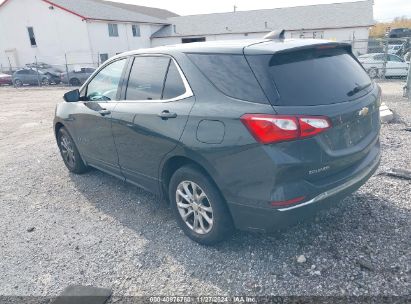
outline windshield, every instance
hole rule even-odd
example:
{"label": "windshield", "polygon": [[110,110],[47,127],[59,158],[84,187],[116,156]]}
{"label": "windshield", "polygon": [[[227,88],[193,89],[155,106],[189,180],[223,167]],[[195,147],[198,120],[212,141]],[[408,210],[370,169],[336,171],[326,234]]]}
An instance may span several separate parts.
{"label": "windshield", "polygon": [[[260,79],[260,83],[275,85],[279,95],[274,102],[277,105],[303,106],[331,104],[342,102],[357,98],[368,91],[371,85],[371,80],[358,62],[346,50],[338,48],[315,48],[300,50],[283,52],[272,55],[251,55],[247,57],[254,71],[256,69],[256,74]],[[269,80],[260,78],[268,78]]]}

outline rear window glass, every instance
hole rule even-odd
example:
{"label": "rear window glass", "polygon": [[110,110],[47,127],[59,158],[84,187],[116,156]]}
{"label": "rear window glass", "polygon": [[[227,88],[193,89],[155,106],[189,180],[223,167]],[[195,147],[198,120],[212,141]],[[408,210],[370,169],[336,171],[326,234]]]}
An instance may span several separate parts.
{"label": "rear window glass", "polygon": [[212,83],[219,90],[226,95],[238,99],[261,103],[268,103],[267,99],[257,81],[244,56],[243,55],[225,54],[188,54],[188,56],[194,63]]}
{"label": "rear window glass", "polygon": [[184,94],[186,90],[185,89],[184,83],[176,66],[174,62],[172,61],[171,60],[169,67],[164,87],[163,95],[162,99],[166,99],[164,100],[175,98]]}
{"label": "rear window glass", "polygon": [[275,86],[279,95],[269,99],[277,105],[299,106],[322,105],[337,103],[354,99],[366,94],[371,87],[371,80],[361,66],[346,50],[338,48],[326,49],[317,48],[315,49],[291,51],[269,55],[251,55],[247,57],[257,76],[267,92],[273,92],[273,89],[267,86]]}

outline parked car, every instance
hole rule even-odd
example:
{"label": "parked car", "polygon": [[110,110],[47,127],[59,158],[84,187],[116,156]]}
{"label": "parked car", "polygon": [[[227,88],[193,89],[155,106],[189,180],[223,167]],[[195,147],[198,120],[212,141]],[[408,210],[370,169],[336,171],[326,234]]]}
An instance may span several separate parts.
{"label": "parked car", "polygon": [[411,37],[411,29],[409,28],[397,28],[395,29],[391,29],[390,33],[389,34],[389,38],[398,38]]}
{"label": "parked car", "polygon": [[49,85],[50,83],[50,79],[48,75],[41,71],[37,71],[32,69],[20,69],[13,73],[12,80],[13,78],[13,84],[17,87],[19,87],[25,84],[32,85],[38,85],[40,81],[41,86],[42,85]]}
{"label": "parked car", "polygon": [[63,71],[61,69],[54,67],[53,66],[42,62],[37,62],[39,63],[34,63],[26,64],[26,67],[34,70],[38,70],[47,75],[51,83],[59,84],[61,82],[60,75]]}
{"label": "parked car", "polygon": [[7,74],[1,73],[0,74],[0,85],[11,85],[13,84],[12,77],[12,76]]}
{"label": "parked car", "polygon": [[94,68],[81,68],[77,70],[70,71],[67,76],[67,73],[61,73],[60,78],[63,83],[69,84],[73,86],[79,86],[85,82],[92,74],[95,70]]}
{"label": "parked car", "polygon": [[393,54],[396,55],[400,50],[401,52],[401,50],[403,46],[402,44],[395,44],[393,45],[388,45],[388,52],[389,54]]}
{"label": "parked car", "polygon": [[368,73],[371,78],[381,77],[383,73],[384,66],[384,62],[386,62],[385,70],[386,68],[385,77],[406,77],[408,74],[408,70],[409,64],[402,58],[396,55],[390,54],[385,55],[384,53],[373,53],[359,56],[358,59]]}
{"label": "parked car", "polygon": [[172,211],[181,229],[194,241],[204,244],[212,244],[228,237],[234,228],[255,231],[269,231],[302,219],[352,193],[367,181],[377,168],[380,160],[379,128],[380,89],[370,78],[353,56],[350,45],[316,40],[281,40],[273,39],[197,43],[141,50],[118,55],[105,62],[93,76],[81,88],[67,93],[56,108],[54,123],[55,136],[64,162],[69,171],[80,174],[93,167],[160,195],[170,202]]}

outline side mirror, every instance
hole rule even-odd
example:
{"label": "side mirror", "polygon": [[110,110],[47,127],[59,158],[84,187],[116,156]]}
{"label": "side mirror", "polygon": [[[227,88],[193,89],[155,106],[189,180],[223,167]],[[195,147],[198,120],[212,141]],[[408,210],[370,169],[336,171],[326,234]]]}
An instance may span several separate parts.
{"label": "side mirror", "polygon": [[80,100],[80,93],[78,89],[77,89],[70,91],[66,93],[65,93],[63,97],[66,102],[76,102]]}

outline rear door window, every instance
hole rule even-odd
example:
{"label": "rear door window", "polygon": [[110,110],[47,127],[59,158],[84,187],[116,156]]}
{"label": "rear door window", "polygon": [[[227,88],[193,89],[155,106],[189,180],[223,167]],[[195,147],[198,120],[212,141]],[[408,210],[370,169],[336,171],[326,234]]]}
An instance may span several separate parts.
{"label": "rear door window", "polygon": [[[359,63],[345,49],[339,48],[314,48],[310,49],[280,52],[273,55],[251,55],[247,56],[251,66],[255,70],[257,77],[261,78],[260,82],[267,86],[274,86],[279,94],[270,99],[276,105],[299,106],[305,106],[324,105],[338,103],[354,99],[359,97],[371,89],[371,80]],[[272,88],[268,88],[267,91],[272,91]]]}
{"label": "rear door window", "polygon": [[195,54],[187,54],[192,61],[216,88],[220,90],[224,94],[230,97],[243,100],[261,103],[268,103],[267,99],[262,90],[245,58],[243,55],[227,54]]}
{"label": "rear door window", "polygon": [[167,70],[169,65],[170,59],[166,57],[155,56],[151,57],[147,56],[142,56],[140,57],[135,57],[134,60],[129,77],[126,93],[126,100],[159,100],[161,99]]}

